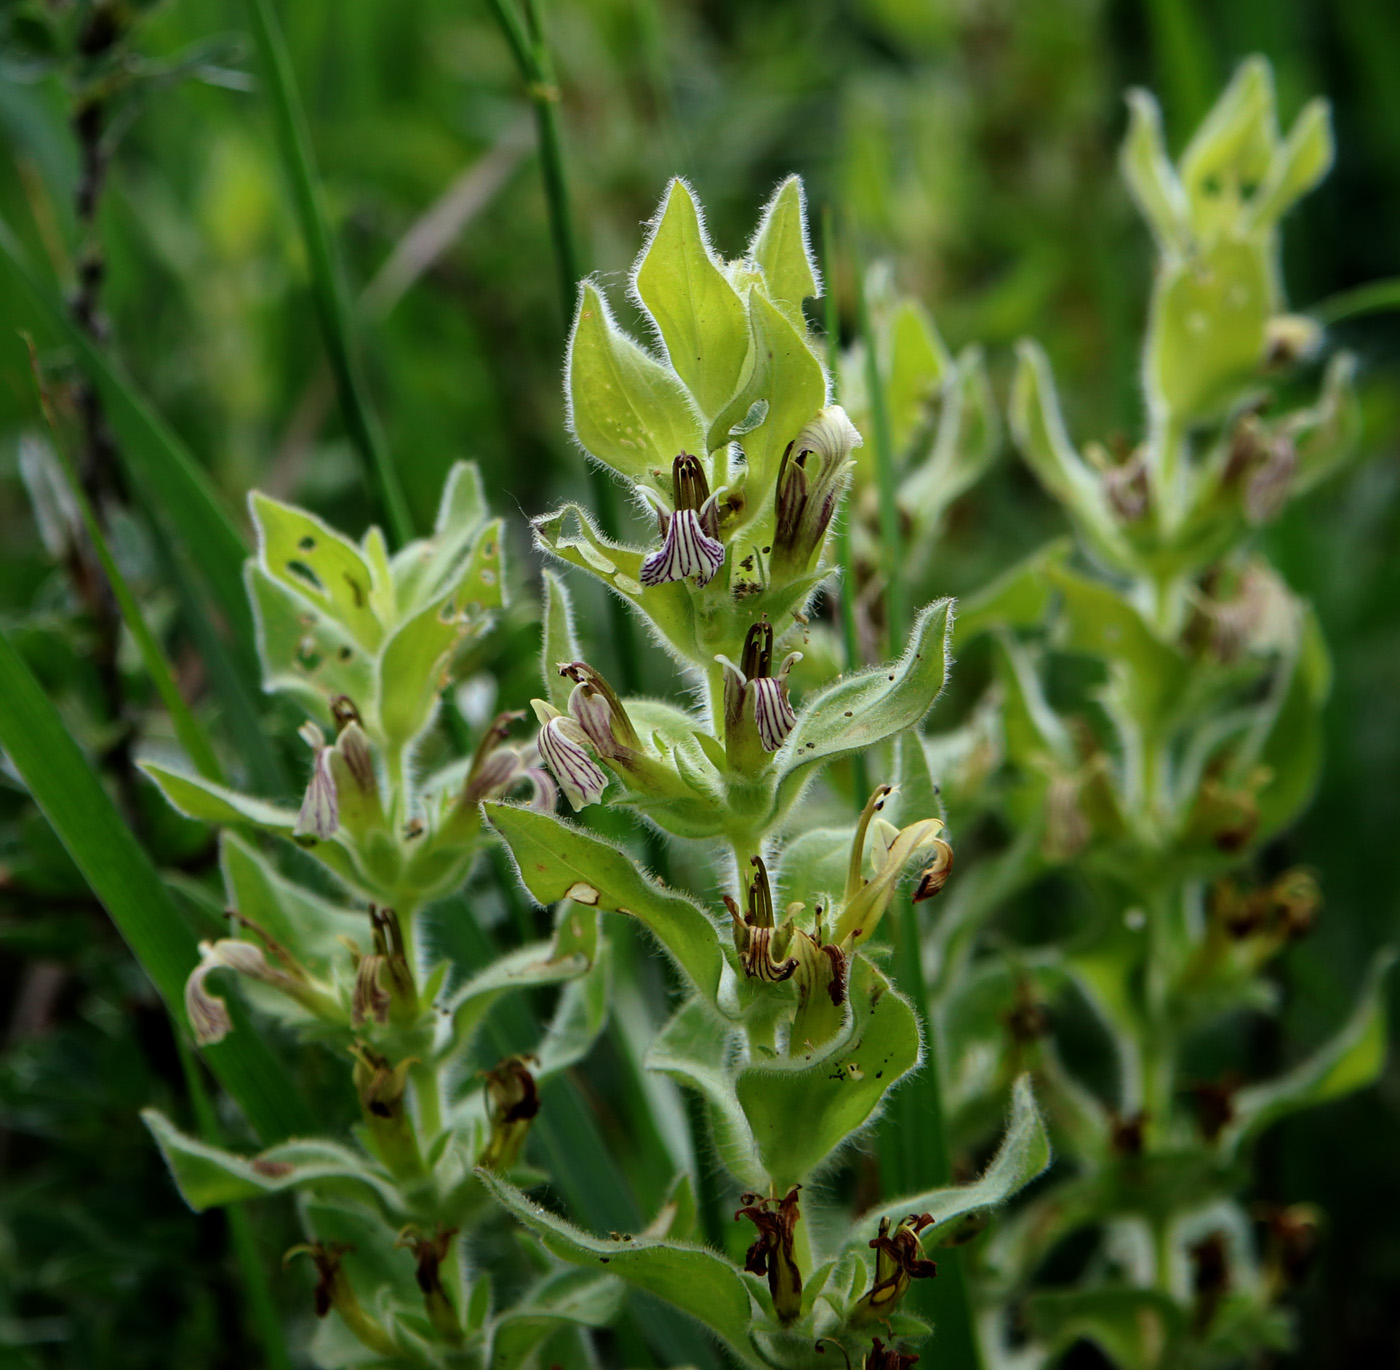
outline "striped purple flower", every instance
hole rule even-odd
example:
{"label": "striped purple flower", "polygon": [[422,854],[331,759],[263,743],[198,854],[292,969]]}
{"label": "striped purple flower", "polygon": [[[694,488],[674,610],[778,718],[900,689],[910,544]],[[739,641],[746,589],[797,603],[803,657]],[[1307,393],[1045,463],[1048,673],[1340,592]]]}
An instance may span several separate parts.
{"label": "striped purple flower", "polygon": [[779,676],[754,679],[748,683],[753,697],[755,720],[761,742],[767,752],[777,751],[796,724],[796,715],[787,696],[785,677],[790,666],[786,664]]}
{"label": "striped purple flower", "polygon": [[683,508],[669,518],[661,548],[649,554],[642,563],[640,571],[641,585],[649,587],[672,581],[691,580],[698,586],[706,586],[718,571],[724,560],[724,546],[703,531],[698,511]]}
{"label": "striped purple flower", "polygon": [[751,739],[755,731],[763,752],[772,753],[779,749],[796,724],[796,716],[787,695],[787,676],[802,654],[790,653],[775,675],[771,672],[774,637],[772,626],[765,617],[751,626],[746,637],[741,667],[722,655],[715,657],[726,669],[724,701],[726,737],[732,759],[753,744],[742,741],[746,733]]}
{"label": "striped purple flower", "polygon": [[534,706],[542,724],[537,743],[541,755],[575,812],[600,800],[606,788],[608,778],[586,749],[587,737],[576,721],[559,713],[544,701],[536,700]]}
{"label": "striped purple flower", "polygon": [[[710,494],[703,466],[694,455],[682,451],[674,460],[672,481],[674,514],[657,507],[662,546],[644,559],[640,569],[640,581],[644,587],[675,581],[691,580],[698,586],[708,585],[724,562],[725,548],[718,538],[718,498],[722,491]],[[637,487],[644,497],[656,503],[656,495],[644,487]]]}
{"label": "striped purple flower", "polygon": [[309,836],[324,840],[333,836],[339,828],[339,811],[337,786],[331,767],[331,750],[326,744],[321,729],[309,721],[300,730],[301,737],[313,748],[313,768],[311,778],[294,829],[294,836]]}

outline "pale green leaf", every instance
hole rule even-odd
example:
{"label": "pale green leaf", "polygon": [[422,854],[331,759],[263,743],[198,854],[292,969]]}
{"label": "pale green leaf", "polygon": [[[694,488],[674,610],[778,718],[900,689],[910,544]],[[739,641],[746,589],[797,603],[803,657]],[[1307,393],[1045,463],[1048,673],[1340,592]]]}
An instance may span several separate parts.
{"label": "pale green leaf", "polygon": [[1032,1292],[1026,1306],[1032,1335],[1055,1355],[1081,1340],[1097,1346],[1114,1365],[1126,1370],[1154,1370],[1173,1361],[1177,1344],[1185,1329],[1184,1309],[1170,1297],[1156,1290],[1113,1286],[1096,1288],[1049,1289]]}
{"label": "pale green leaf", "polygon": [[623,597],[624,601],[646,619],[663,645],[685,662],[692,662],[703,655],[697,639],[696,613],[690,585],[675,581],[647,587],[644,594],[640,579],[640,568],[645,552],[613,542],[601,534],[590,515],[578,505],[568,504],[535,520],[533,526],[538,546],[551,555],[584,571]]}
{"label": "pale green leaf", "polygon": [[228,901],[237,912],[270,934],[273,939],[290,949],[304,966],[318,975],[328,972],[333,961],[344,960],[347,954],[340,939],[348,935],[369,943],[369,919],[363,908],[338,905],[285,878],[264,855],[229,830],[220,833],[220,862]]}
{"label": "pale green leaf", "polygon": [[272,577],[251,559],[245,567],[245,580],[254,615],[257,651],[262,664],[264,689],[289,692],[323,722],[330,722],[329,700],[343,694],[367,708],[374,698],[374,657],[342,622],[313,608],[306,599]]}
{"label": "pale green leaf", "polygon": [[835,758],[867,749],[920,723],[945,685],[952,629],[952,600],[942,600],[925,607],[917,617],[905,655],[897,662],[840,680],[803,704],[794,727],[777,758],[780,812],[795,800],[812,768]]}
{"label": "pale green leaf", "polygon": [[1183,189],[1167,154],[1159,104],[1149,92],[1139,89],[1128,92],[1129,125],[1120,156],[1120,167],[1129,189],[1163,250],[1179,255],[1186,251],[1189,241],[1189,208]]}
{"label": "pale green leaf", "polygon": [[639,257],[634,274],[634,288],[639,301],[655,321],[666,346],[672,366],[707,418],[719,413],[736,390],[750,341],[743,303],[718,264],[709,245],[695,198],[686,183],[676,178],[671,182],[653,233]]}
{"label": "pale green leaf", "polygon": [[659,469],[669,475],[674,457],[684,450],[704,456],[704,430],[683,384],[674,372],[616,327],[604,296],[592,283],[584,282],[569,344],[565,373],[570,427],[575,438],[592,456],[631,481],[655,483],[651,474]]}
{"label": "pale green leaf", "polygon": [[820,294],[821,288],[809,242],[805,193],[801,178],[792,174],[778,186],[765,207],[748,248],[748,255],[763,271],[768,297],[783,308],[796,325],[801,321],[803,302]]}
{"label": "pale green leaf", "polygon": [[248,1159],[183,1134],[158,1109],[143,1109],[142,1117],[159,1146],[182,1197],[197,1211],[314,1184],[318,1192],[352,1192],[375,1200],[391,1215],[399,1210],[398,1194],[390,1178],[370,1159],[347,1148],[319,1139],[287,1141]]}
{"label": "pale green leaf", "polygon": [[754,1358],[748,1342],[748,1332],[756,1310],[742,1274],[724,1259],[706,1248],[637,1235],[630,1240],[600,1239],[589,1235],[529,1200],[523,1193],[491,1173],[479,1172],[482,1183],[507,1210],[539,1237],[548,1250],[563,1261],[614,1276],[664,1301],[678,1312],[693,1317],[722,1339],[739,1358],[749,1364]]}
{"label": "pale green leaf", "polygon": [[592,966],[581,976],[568,982],[560,996],[546,1033],[534,1054],[537,1060],[534,1072],[539,1080],[544,1080],[576,1064],[587,1056],[606,1024],[610,1005],[611,977],[611,960],[607,944],[600,943]]}
{"label": "pale green leaf", "polygon": [[1257,183],[1266,175],[1277,139],[1272,72],[1265,58],[1254,56],[1241,63],[1232,80],[1203,121],[1180,159],[1181,181],[1190,200],[1198,228],[1210,218],[1213,198],[1241,183]]}
{"label": "pale green leaf", "polygon": [[1105,497],[1100,479],[1075,450],[1065,427],[1048,359],[1038,344],[1024,339],[1018,346],[1018,359],[1010,405],[1010,420],[1013,437],[1019,451],[1047,491],[1065,506],[1092,551],[1112,566],[1131,569],[1135,561],[1127,549]]}
{"label": "pale green leaf", "polygon": [[1272,225],[1296,202],[1316,186],[1327,174],[1333,162],[1335,153],[1329,106],[1325,100],[1313,99],[1300,112],[1286,140],[1273,156],[1264,182],[1251,198],[1248,218],[1250,226],[1256,230]]}
{"label": "pale green leaf", "polygon": [[716,1000],[723,963],[718,931],[707,914],[687,898],[660,885],[644,874],[628,855],[599,838],[552,815],[509,804],[491,802],[484,805],[486,816],[508,845],[524,885],[541,904],[549,905],[566,898],[588,906],[635,917],[655,935],[690,981],[710,1003]]}
{"label": "pale green leaf", "polygon": [[450,1032],[443,1035],[439,1048],[440,1053],[462,1053],[490,1007],[509,992],[573,980],[585,974],[596,961],[599,935],[597,914],[586,908],[566,904],[560,912],[561,924],[554,941],[532,943],[501,956],[460,986],[442,1007],[451,1024]]}
{"label": "pale green leaf", "polygon": [[531,1354],[564,1323],[584,1327],[604,1327],[614,1321],[622,1309],[624,1286],[617,1278],[577,1268],[552,1272],[491,1323],[490,1370],[522,1370],[531,1363]]}
{"label": "pale green leaf", "polygon": [[1145,376],[1154,400],[1183,422],[1204,421],[1220,412],[1254,376],[1266,353],[1266,326],[1276,307],[1276,288],[1267,245],[1225,239],[1200,254],[1160,274],[1153,295]]}
{"label": "pale green leaf", "polygon": [[981,1177],[969,1184],[943,1187],[884,1203],[868,1212],[855,1222],[847,1249],[859,1251],[878,1230],[880,1220],[887,1217],[895,1224],[908,1214],[930,1213],[936,1223],[922,1237],[926,1246],[949,1234],[966,1216],[999,1206],[1048,1168],[1051,1158],[1049,1135],[1036,1103],[1029,1075],[1021,1075],[1013,1086],[1009,1120],[999,1149]]}
{"label": "pale green leaf", "polygon": [[258,535],[258,560],[265,572],[311,605],[343,626],[364,649],[373,651],[383,638],[383,627],[373,613],[371,597],[374,586],[371,568],[355,545],[316,516],[256,491],[250,495],[249,506]]}
{"label": "pale green leaf", "polygon": [[981,633],[998,628],[1027,629],[1039,626],[1044,620],[1052,601],[1053,587],[1047,575],[1048,569],[1065,565],[1074,547],[1068,537],[1051,541],[971,595],[959,601],[955,627],[955,640],[960,646],[968,643]]}
{"label": "pale green leaf", "polygon": [[378,724],[384,744],[391,755],[402,751],[429,723],[435,711],[441,690],[448,684],[447,671],[451,658],[468,627],[454,611],[450,600],[441,605],[430,605],[398,628],[382,648],[377,665],[378,687]]}
{"label": "pale green leaf", "polygon": [[193,775],[172,771],[153,762],[141,762],[141,767],[153,780],[171,805],[186,816],[211,824],[249,824],[290,837],[297,820],[297,812],[240,793]]}
{"label": "pale green leaf", "polygon": [[1180,651],[1157,637],[1137,609],[1125,598],[1101,582],[1080,575],[1062,566],[1047,567],[1046,575],[1062,597],[1060,645],[1069,650],[1091,654],[1105,660],[1123,706],[1140,729],[1149,733],[1162,728],[1175,705],[1181,700],[1186,680],[1186,662]]}
{"label": "pale green leaf", "polygon": [[892,444],[896,455],[903,454],[919,430],[926,426],[942,394],[944,382],[952,367],[952,360],[932,318],[921,304],[911,298],[897,300],[884,327],[886,355],[882,370],[884,378]]}
{"label": "pale green leaf", "polygon": [[755,353],[755,372],[749,388],[749,404],[761,400],[767,405],[762,421],[740,439],[748,469],[746,496],[755,510],[762,506],[777,477],[780,460],[787,447],[827,401],[826,376],[804,333],[800,333],[782,313],[756,289],[747,296]]}
{"label": "pale green leaf", "polygon": [[412,542],[395,554],[390,565],[397,609],[404,614],[413,612],[427,602],[439,598],[457,581],[459,569],[468,555],[487,518],[488,510],[477,463],[460,461],[453,464],[444,486],[432,536]]}

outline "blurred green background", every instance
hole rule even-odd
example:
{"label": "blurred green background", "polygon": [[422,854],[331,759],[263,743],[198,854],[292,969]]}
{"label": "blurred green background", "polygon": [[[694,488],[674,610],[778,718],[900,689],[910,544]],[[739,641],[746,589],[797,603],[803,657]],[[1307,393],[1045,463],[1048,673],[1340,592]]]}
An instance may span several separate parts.
{"label": "blurred green background", "polygon": [[[1115,173],[1125,88],[1145,83],[1160,94],[1177,148],[1241,57],[1257,50],[1274,62],[1284,123],[1315,92],[1333,100],[1339,155],[1333,174],[1286,225],[1285,280],[1295,309],[1400,271],[1400,15],[1393,0],[1036,0],[552,0],[545,15],[557,63],[569,183],[584,269],[599,272],[625,319],[625,274],[640,231],[672,173],[693,181],[720,251],[734,256],[775,180],[800,171],[813,206],[830,206],[867,255],[889,257],[899,285],[929,303],[949,344],[985,343],[1001,383],[1014,339],[1032,333],[1049,347],[1076,435],[1134,434],[1138,425],[1137,340],[1147,302],[1149,242]],[[502,513],[528,515],[583,487],[582,465],[564,433],[560,381],[563,317],[528,108],[511,56],[483,0],[303,0],[281,9],[365,343],[370,386],[417,523],[427,525],[449,463],[475,458]],[[221,1216],[185,1212],[135,1115],[144,1102],[186,1109],[180,1066],[160,1006],[9,772],[0,797],[0,1366],[251,1365]],[[134,9],[107,133],[111,156],[97,224],[108,267],[102,294],[114,352],[234,501],[256,483],[357,531],[373,509],[333,400],[296,223],[239,0],[171,0]],[[1400,318],[1381,313],[1338,326],[1332,340],[1359,353],[1366,418],[1362,465],[1267,530],[1267,547],[1297,591],[1315,600],[1336,660],[1325,772],[1312,810],[1275,856],[1317,869],[1328,901],[1317,931],[1282,963],[1282,1018],[1241,1023],[1261,1073],[1292,1061],[1342,1018],[1371,948],[1396,936],[1400,872]],[[1264,1148],[1257,1198],[1317,1202],[1329,1216],[1325,1256],[1303,1295],[1299,1366],[1391,1365],[1400,1361],[1400,1065],[1377,1090],[1277,1128]],[[81,167],[71,123],[81,3],[0,0],[0,209],[46,277],[70,291],[80,242],[73,202]],[[61,375],[65,357],[0,264],[0,612],[81,738],[99,749],[106,728],[62,573],[45,548],[21,467],[21,437],[41,424],[21,330],[35,333],[49,367]],[[1010,452],[955,509],[939,589],[964,592],[1056,530],[1051,511]],[[120,553],[161,609],[161,551],[137,519],[113,518]],[[197,872],[206,855],[154,804],[142,819],[167,862]],[[290,1213],[257,1215],[266,1251],[292,1241]],[[516,567],[532,565],[517,518]],[[300,1274],[278,1296],[300,1307]]]}

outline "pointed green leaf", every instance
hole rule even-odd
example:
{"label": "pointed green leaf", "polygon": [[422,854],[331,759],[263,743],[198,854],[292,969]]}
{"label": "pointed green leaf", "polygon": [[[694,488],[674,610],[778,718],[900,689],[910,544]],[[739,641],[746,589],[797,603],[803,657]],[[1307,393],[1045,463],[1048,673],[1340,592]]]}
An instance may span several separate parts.
{"label": "pointed green leaf", "polygon": [[973,594],[959,601],[955,629],[955,641],[963,646],[981,633],[998,628],[1025,629],[1038,627],[1044,620],[1052,599],[1053,587],[1046,574],[1047,570],[1065,564],[1074,548],[1070,538],[1062,537],[1049,542]]}
{"label": "pointed green leaf", "polygon": [[1323,99],[1313,99],[1300,112],[1285,142],[1274,154],[1265,180],[1250,200],[1248,220],[1252,229],[1266,228],[1282,217],[1289,207],[1315,187],[1328,173],[1335,155],[1329,104]]}
{"label": "pointed green leaf", "polygon": [[334,903],[284,877],[267,858],[231,830],[220,833],[220,861],[228,903],[242,915],[269,933],[275,940],[290,949],[307,968],[318,975],[328,972],[333,961],[343,960],[347,954],[340,938],[361,933],[367,941],[369,925],[364,909]]}
{"label": "pointed green leaf", "polygon": [[640,255],[634,273],[634,289],[638,300],[655,321],[667,348],[671,364],[704,416],[711,417],[721,411],[736,389],[750,343],[743,302],[726,277],[711,251],[695,198],[684,181],[672,180],[653,232]]}
{"label": "pointed green leaf", "polygon": [[687,898],[663,887],[646,876],[625,852],[555,816],[509,804],[490,802],[483,806],[488,820],[508,845],[523,884],[540,903],[547,906],[566,898],[600,910],[628,914],[647,926],[702,995],[712,1004],[716,999],[723,962],[716,927],[705,912]]}
{"label": "pointed green leaf", "polygon": [[1179,1352],[1178,1342],[1186,1330],[1184,1310],[1170,1296],[1155,1290],[1125,1287],[1038,1290],[1032,1293],[1026,1303],[1032,1335],[1054,1355],[1083,1340],[1097,1346],[1114,1365],[1126,1370],[1153,1370],[1160,1365],[1172,1363]]}
{"label": "pointed green leaf", "polygon": [[854,1224],[846,1249],[859,1251],[876,1232],[882,1217],[897,1223],[907,1214],[929,1212],[936,1222],[922,1237],[926,1247],[952,1232],[965,1216],[999,1206],[1048,1168],[1051,1158],[1049,1136],[1036,1102],[1029,1075],[1021,1075],[1013,1086],[1009,1119],[1000,1148],[982,1176],[971,1184],[943,1187],[888,1202],[868,1212]]}
{"label": "pointed green leaf", "polygon": [[1162,251],[1180,255],[1187,249],[1189,242],[1189,209],[1183,189],[1167,154],[1159,105],[1151,93],[1141,89],[1128,92],[1129,127],[1120,156],[1121,171],[1138,206],[1151,227]]}
{"label": "pointed green leaf", "polygon": [[451,1020],[451,1034],[441,1043],[443,1052],[459,1053],[464,1050],[490,1007],[506,993],[575,979],[585,974],[596,961],[599,933],[597,912],[574,904],[565,904],[560,911],[560,924],[553,941],[528,944],[498,958],[458,988],[443,1007]]}
{"label": "pointed green leaf", "polygon": [[491,1331],[490,1370],[522,1370],[531,1363],[532,1353],[565,1323],[583,1327],[604,1327],[616,1319],[621,1310],[625,1286],[616,1278],[578,1269],[554,1271],[494,1320]]}
{"label": "pointed green leaf", "polygon": [[627,1240],[596,1239],[534,1203],[521,1192],[493,1174],[478,1171],[483,1184],[501,1204],[538,1237],[552,1254],[569,1263],[612,1275],[664,1301],[674,1309],[696,1319],[722,1339],[743,1362],[752,1363],[754,1357],[748,1345],[748,1332],[755,1308],[741,1272],[720,1256],[701,1247],[639,1235]]}
{"label": "pointed green leaf", "polygon": [[297,821],[297,812],[238,792],[195,776],[172,771],[153,762],[141,762],[141,767],[160,789],[170,804],[185,816],[213,824],[235,824],[248,823],[289,837]]}
{"label": "pointed green leaf", "polygon": [[927,310],[912,298],[902,298],[896,302],[884,327],[886,359],[882,368],[892,443],[896,455],[903,454],[918,431],[926,425],[941,396],[945,379],[952,368],[952,360]]}
{"label": "pointed green leaf", "polygon": [[748,256],[762,269],[769,298],[782,307],[796,326],[802,319],[803,301],[820,295],[821,289],[809,240],[805,192],[801,177],[792,174],[780,184],[768,201],[749,245]]}
{"label": "pointed green leaf", "polygon": [[1159,730],[1182,696],[1186,677],[1186,661],[1179,651],[1156,636],[1137,609],[1126,599],[1102,583],[1060,566],[1047,568],[1047,576],[1063,598],[1061,645],[1069,650],[1093,654],[1107,663],[1115,689],[1124,707],[1138,727],[1145,731]]}
{"label": "pointed green leaf", "polygon": [[430,605],[397,629],[384,645],[377,664],[378,725],[384,744],[391,755],[402,751],[426,728],[435,711],[440,693],[448,683],[447,670],[456,648],[469,629],[448,599],[439,605]]}
{"label": "pointed green leaf", "polygon": [[1232,188],[1241,182],[1256,183],[1266,175],[1277,138],[1272,72],[1266,59],[1256,56],[1243,60],[1229,84],[1198,129],[1180,159],[1181,179],[1198,225],[1211,215],[1213,198],[1221,193],[1216,187],[1223,184]]}
{"label": "pointed green leaf", "polygon": [[398,611],[407,614],[444,595],[459,578],[460,570],[487,519],[488,511],[479,470],[475,462],[454,462],[445,482],[432,536],[412,542],[394,555],[390,567]]}
{"label": "pointed green leaf", "polygon": [[375,586],[371,568],[355,545],[311,513],[254,491],[248,501],[258,536],[258,559],[263,571],[324,614],[341,624],[362,647],[372,652],[383,638],[383,626],[376,618],[370,601]]}
{"label": "pointed green leaf", "polygon": [[534,1069],[537,1079],[544,1080],[576,1064],[588,1055],[607,1022],[610,1004],[611,960],[607,943],[600,943],[592,966],[581,976],[570,981],[561,993],[547,1032],[535,1052],[537,1063]]}
{"label": "pointed green leaf", "polygon": [[826,373],[807,340],[779,310],[756,289],[749,292],[748,305],[752,323],[755,369],[749,404],[761,399],[767,406],[762,421],[740,439],[748,469],[746,495],[753,510],[761,509],[776,479],[783,452],[827,400]]}
{"label": "pointed green leaf", "polygon": [[1358,995],[1355,1009],[1346,1024],[1316,1052],[1278,1079],[1241,1089],[1234,1098],[1235,1118],[1225,1136],[1226,1144],[1234,1150],[1260,1134],[1269,1125],[1292,1112],[1322,1104],[1368,1086],[1378,1081],[1386,1064],[1388,1043],[1385,991],[1390,970],[1396,959],[1394,951],[1388,948],[1375,955]]}
{"label": "pointed green leaf", "polygon": [[[578,505],[568,504],[536,519],[532,525],[539,548],[591,575],[617,594],[649,623],[663,647],[686,663],[703,658],[696,636],[696,615],[690,586],[678,581],[643,588],[638,577],[645,552],[616,543],[602,535],[588,513]],[[571,522],[577,533],[567,531]]]}
{"label": "pointed green leaf", "polygon": [[946,682],[952,629],[952,601],[944,599],[924,608],[917,617],[905,655],[897,662],[841,679],[805,703],[777,759],[779,780],[778,807],[782,812],[795,800],[814,767],[841,756],[861,752],[918,724],[931,708]]}
{"label": "pointed green leaf", "polygon": [[1146,371],[1151,396],[1184,423],[1214,417],[1252,379],[1265,356],[1267,322],[1276,309],[1276,287],[1270,249],[1264,244],[1226,240],[1159,276],[1152,303]]}
{"label": "pointed green leaf", "polygon": [[245,572],[249,598],[253,607],[257,650],[263,669],[263,688],[290,693],[325,723],[330,721],[329,700],[342,693],[368,710],[374,698],[374,657],[342,623],[312,607],[300,594],[274,579],[254,561],[248,561]]}
{"label": "pointed green leaf", "polygon": [[604,295],[589,282],[584,282],[569,344],[566,365],[566,391],[569,401],[569,424],[574,437],[593,457],[633,482],[649,481],[652,471],[660,470],[669,475],[673,458],[683,450],[704,456],[704,431],[687,391],[673,370],[653,357],[615,325]]}
{"label": "pointed green leaf", "polygon": [[1113,567],[1130,568],[1135,564],[1109,507],[1100,480],[1075,449],[1066,430],[1048,358],[1037,343],[1025,339],[1017,345],[1018,359],[1010,406],[1011,431],[1018,450],[1046,490],[1064,505],[1092,552]]}
{"label": "pointed green leaf", "polygon": [[144,1109],[141,1116],[159,1146],[181,1195],[196,1212],[312,1184],[321,1192],[349,1191],[370,1196],[391,1214],[399,1210],[398,1194],[390,1178],[366,1157],[334,1143],[317,1139],[285,1141],[249,1159],[207,1144],[180,1132],[158,1109]]}

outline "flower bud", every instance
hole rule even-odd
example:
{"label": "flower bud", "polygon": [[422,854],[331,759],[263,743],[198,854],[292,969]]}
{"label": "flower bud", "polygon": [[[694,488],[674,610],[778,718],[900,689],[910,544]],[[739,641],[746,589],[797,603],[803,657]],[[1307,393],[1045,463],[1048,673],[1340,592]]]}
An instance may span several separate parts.
{"label": "flower bud", "polygon": [[874,1337],[864,1365],[864,1370],[906,1370],[920,1360],[919,1356],[900,1351],[893,1345],[886,1347],[879,1337]]}
{"label": "flower bud", "polygon": [[513,1054],[501,1060],[493,1070],[481,1072],[490,1104],[490,1137],[477,1159],[478,1166],[495,1171],[506,1171],[517,1162],[532,1122],[539,1112],[540,1104],[537,1084],[526,1063],[536,1058]]}
{"label": "flower bud", "polygon": [[436,1234],[428,1239],[411,1226],[403,1229],[394,1245],[411,1249],[417,1264],[415,1279],[424,1297],[427,1315],[434,1328],[449,1344],[456,1345],[462,1341],[462,1329],[456,1310],[442,1282],[441,1265],[448,1257],[452,1240],[457,1234],[458,1228],[445,1228],[439,1224]]}
{"label": "flower bud", "polygon": [[294,837],[327,840],[339,830],[339,809],[337,787],[331,764],[331,750],[327,746],[320,728],[308,721],[298,732],[313,750],[313,765],[311,778],[293,832]]}
{"label": "flower bud", "polygon": [[747,1249],[745,1271],[767,1276],[775,1314],[779,1322],[786,1325],[796,1320],[801,1311],[802,1277],[794,1256],[794,1240],[796,1224],[800,1219],[798,1196],[801,1186],[793,1186],[782,1200],[748,1193],[741,1196],[742,1207],[735,1212],[735,1218],[748,1217],[759,1231],[758,1239]]}
{"label": "flower bud", "polygon": [[789,1053],[810,1052],[834,1038],[844,1024],[849,975],[849,944],[838,945],[826,940],[819,909],[813,934],[798,929],[791,947],[796,954],[797,966],[795,979],[798,991],[799,1005],[789,1032]]}
{"label": "flower bud", "polygon": [[568,703],[569,712],[578,723],[601,759],[626,762],[628,754],[641,750],[641,740],[619,697],[604,677],[586,662],[577,661],[559,665],[560,675],[576,682]]}
{"label": "flower bud", "polygon": [[374,951],[358,959],[351,1013],[351,1025],[357,1028],[371,1020],[382,1025],[392,1018],[401,1023],[410,1023],[417,1017],[419,1004],[412,971],[408,964],[399,920],[394,910],[371,904],[369,912],[373,933]]}
{"label": "flower bud", "polygon": [[820,550],[841,495],[851,452],[863,443],[860,435],[840,405],[821,409],[784,452],[775,488],[775,522],[771,566],[774,577],[785,581],[808,573]]}
{"label": "flower bud", "polygon": [[325,1318],[334,1307],[349,1331],[364,1345],[381,1357],[398,1358],[399,1348],[380,1323],[365,1312],[342,1268],[342,1257],[356,1249],[348,1243],[323,1244],[319,1241],[295,1246],[284,1255],[284,1263],[295,1255],[304,1254],[311,1257],[317,1269],[318,1281],[314,1296],[315,1313],[318,1318]]}
{"label": "flower bud", "polygon": [[219,969],[232,970],[280,990],[316,1013],[324,1013],[327,1007],[323,993],[287,953],[274,945],[274,950],[291,969],[285,970],[270,965],[262,948],[250,942],[236,939],[220,939],[214,942],[203,941],[199,945],[200,962],[190,974],[185,987],[186,1011],[197,1045],[204,1046],[220,1042],[233,1028],[225,999],[209,992],[206,982],[209,975]]}
{"label": "flower bud", "polygon": [[367,1129],[378,1157],[395,1176],[401,1178],[421,1175],[423,1166],[415,1132],[406,1112],[405,1097],[410,1069],[417,1063],[415,1058],[405,1059],[396,1066],[385,1056],[366,1043],[357,1041],[349,1050],[356,1062],[352,1077],[362,1107]]}

